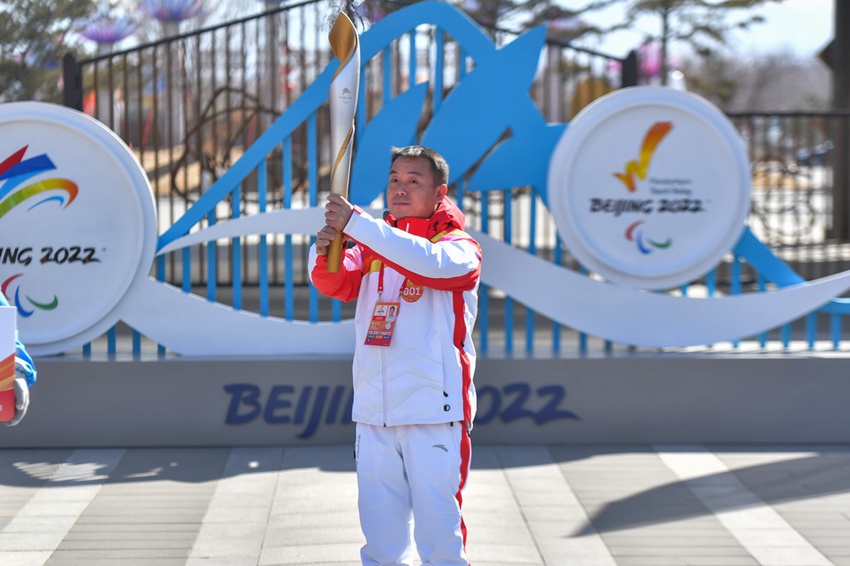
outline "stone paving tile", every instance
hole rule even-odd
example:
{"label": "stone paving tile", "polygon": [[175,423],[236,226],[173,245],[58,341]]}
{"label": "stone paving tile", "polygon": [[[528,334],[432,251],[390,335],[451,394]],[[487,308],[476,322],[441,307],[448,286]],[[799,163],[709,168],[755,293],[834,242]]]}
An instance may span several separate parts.
{"label": "stone paving tile", "polygon": [[[798,546],[789,546],[775,526],[786,528],[837,565],[850,565],[850,447],[697,447],[710,462],[722,463],[720,473],[696,472],[679,478],[663,459],[670,447],[628,446],[474,446],[472,472],[463,498],[470,558],[475,566],[582,565],[663,566],[667,565],[748,566],[763,564],[811,566]],[[357,518],[354,467],[350,446],[314,447],[89,450],[0,450],[0,566],[157,566],[356,565],[362,540]]]}
{"label": "stone paving tile", "polygon": [[560,462],[564,475],[587,510],[589,522],[581,532],[597,531],[618,564],[655,565],[705,563],[756,563],[733,537],[711,515],[705,507],[660,459],[654,450],[629,448],[625,449],[551,447],[552,455]]}
{"label": "stone paving tile", "polygon": [[223,470],[209,501],[207,510],[191,550],[187,563],[192,564],[215,558],[226,557],[229,564],[257,564],[266,536],[266,530],[283,452],[281,448],[238,448],[231,450]]}
{"label": "stone paving tile", "polygon": [[[48,563],[70,529],[101,488],[103,482],[124,454],[124,450],[106,450],[97,452],[89,450],[76,450],[69,452],[48,452],[39,455],[33,452],[22,455],[22,460],[13,462],[12,467],[38,481],[32,484],[32,495],[0,532],[0,563],[43,564]],[[40,460],[39,456],[50,458],[50,461]],[[92,464],[94,459],[99,460],[99,464]],[[34,455],[36,461],[29,460]]]}
{"label": "stone paving tile", "polygon": [[316,562],[322,562],[359,561],[359,547],[348,543],[339,544],[304,545],[288,546],[280,546],[264,548],[258,566],[305,564],[312,564]]}
{"label": "stone paving tile", "polygon": [[[209,475],[216,467],[229,450],[165,450],[138,449],[126,451],[106,482],[79,517],[49,560],[49,565],[94,562],[107,559],[135,561],[145,563],[185,561],[194,542],[215,484]],[[157,529],[169,531],[169,525],[179,525],[182,536],[151,536]],[[134,531],[139,532],[143,527],[146,534],[142,536],[133,536]],[[115,530],[116,525],[126,526],[125,530]],[[83,529],[78,538],[77,529]]]}
{"label": "stone paving tile", "polygon": [[13,564],[16,566],[44,566],[50,559],[53,551],[11,551],[3,553],[4,564]]}
{"label": "stone paving tile", "polygon": [[467,551],[472,564],[491,564],[500,566],[508,564],[544,564],[543,559],[535,545],[529,526],[499,459],[498,448],[487,446],[481,447],[473,446],[472,467],[464,493],[464,517],[468,528]]}
{"label": "stone paving tile", "polygon": [[333,528],[345,526],[359,526],[359,520],[357,516],[356,509],[340,510],[332,512],[316,513],[303,513],[281,514],[271,517],[268,524],[269,530],[277,529],[298,528]]}
{"label": "stone paving tile", "polygon": [[609,550],[595,531],[585,531],[580,536],[576,535],[588,521],[588,515],[547,448],[536,446],[526,447],[508,447],[497,450],[500,461],[541,555],[545,563],[555,563],[563,557],[569,556],[572,564],[614,565],[615,561]]}
{"label": "stone paving tile", "polygon": [[[761,564],[768,566],[827,566],[831,563],[825,555],[813,546],[768,503],[772,498],[763,499],[740,480],[738,475],[739,469],[729,466],[720,458],[705,447],[695,446],[665,448],[661,453],[661,457],[753,557]],[[778,468],[774,463],[757,465],[767,473],[749,484],[776,486],[783,483],[783,498],[793,489],[793,482],[789,481],[791,475],[785,469],[789,463],[797,460],[780,459]]]}
{"label": "stone paving tile", "polygon": [[850,504],[850,451],[832,446],[812,447],[787,447],[781,450],[750,449],[742,448],[735,450],[723,449],[717,450],[717,456],[733,470],[736,477],[755,494],[767,503],[806,540],[817,549],[832,563],[841,562],[850,548],[850,521],[843,512]]}
{"label": "stone paving tile", "polygon": [[259,564],[291,564],[308,563],[310,559],[330,563],[359,562],[359,549],[365,542],[359,528],[357,513],[357,492],[352,451],[350,447],[321,447],[315,449],[289,448],[285,450],[277,480]]}
{"label": "stone paving tile", "polygon": [[618,566],[759,566],[759,563],[754,559],[750,557],[690,557],[685,560],[677,557],[663,556],[654,556],[624,557],[617,557]]}

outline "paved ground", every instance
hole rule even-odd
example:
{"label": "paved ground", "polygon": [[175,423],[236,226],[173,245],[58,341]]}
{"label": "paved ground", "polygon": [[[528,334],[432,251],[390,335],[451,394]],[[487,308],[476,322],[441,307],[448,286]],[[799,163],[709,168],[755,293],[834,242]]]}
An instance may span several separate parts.
{"label": "paved ground", "polygon": [[[474,446],[473,469],[465,498],[469,553],[474,565],[754,565],[785,566],[850,565],[850,446],[713,447],[687,446],[576,447],[572,446]],[[0,450],[0,565],[193,565],[356,565],[362,540],[356,516],[356,496],[351,447],[176,449]]]}

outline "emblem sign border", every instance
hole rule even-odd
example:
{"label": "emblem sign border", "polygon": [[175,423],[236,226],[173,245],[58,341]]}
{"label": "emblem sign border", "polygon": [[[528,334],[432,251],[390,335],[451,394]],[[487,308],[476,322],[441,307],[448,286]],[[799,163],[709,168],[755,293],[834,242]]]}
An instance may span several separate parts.
{"label": "emblem sign border", "polygon": [[[629,87],[602,97],[578,114],[561,137],[552,154],[548,175],[549,207],[564,243],[583,266],[613,283],[640,289],[668,289],[693,281],[715,267],[741,236],[750,206],[750,166],[743,141],[729,120],[714,106],[699,96],[663,87]],[[650,219],[660,228],[660,240],[675,243],[668,249],[642,252],[625,237],[634,237],[628,228]],[[695,210],[664,214],[658,188],[649,187],[651,178],[654,182],[679,182],[686,199],[662,199]],[[670,134],[647,153],[645,136],[653,124],[669,120],[673,127]],[[630,172],[637,186],[633,193],[614,174]],[[618,206],[645,204],[643,210],[632,210],[630,214],[615,212]],[[591,211],[591,200],[609,205],[608,214]],[[642,158],[645,166],[642,178],[633,173]]]}
{"label": "emblem sign border", "polygon": [[[35,292],[48,295],[64,293],[56,310],[36,312],[39,320],[19,319],[19,329],[22,339],[35,350],[45,349],[58,351],[84,343],[100,335],[120,319],[116,309],[135,282],[148,276],[155,255],[157,227],[154,199],[148,178],[135,156],[123,141],[102,123],[81,112],[58,105],[40,102],[14,102],[0,105],[0,132],[8,132],[2,144],[7,150],[28,146],[24,159],[45,153],[57,168],[35,177],[33,181],[48,175],[64,178],[78,186],[78,197],[66,210],[48,211],[52,219],[49,225],[40,224],[36,219],[11,218],[35,241],[55,240],[59,246],[83,238],[90,244],[97,245],[97,263],[85,265],[70,262],[47,269],[38,265],[42,258],[41,245],[33,247],[31,263],[43,270],[43,276],[24,281],[28,274],[24,273],[20,281]],[[17,269],[26,270],[26,266],[2,266],[5,274]],[[33,132],[23,137],[20,132]],[[23,215],[33,214],[37,208]],[[92,280],[90,273],[98,275]]]}

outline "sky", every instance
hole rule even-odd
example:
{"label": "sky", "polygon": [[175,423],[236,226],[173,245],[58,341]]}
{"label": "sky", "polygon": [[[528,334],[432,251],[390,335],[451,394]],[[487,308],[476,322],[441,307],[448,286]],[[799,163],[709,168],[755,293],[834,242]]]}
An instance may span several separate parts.
{"label": "sky", "polygon": [[[752,25],[749,30],[736,32],[733,45],[734,52],[742,56],[754,56],[767,53],[788,52],[801,58],[815,57],[833,37],[834,0],[785,0],[780,3],[770,2],[754,11],[765,17],[765,23]],[[623,56],[631,49],[640,44],[647,32],[658,33],[658,22],[653,18],[645,18],[638,22],[643,31],[625,31],[612,34],[602,42],[594,45],[595,49],[617,56]],[[588,21],[602,23],[616,19],[619,8],[613,8],[593,16],[587,16]],[[586,4],[586,0],[560,0],[564,7],[576,7]],[[674,46],[673,55],[683,55]]]}

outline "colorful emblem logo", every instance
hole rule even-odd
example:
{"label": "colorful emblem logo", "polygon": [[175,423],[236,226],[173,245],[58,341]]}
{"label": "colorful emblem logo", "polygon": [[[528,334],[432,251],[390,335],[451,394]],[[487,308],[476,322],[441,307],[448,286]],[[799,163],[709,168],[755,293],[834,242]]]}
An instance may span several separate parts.
{"label": "colorful emblem logo", "polygon": [[[21,184],[39,174],[57,168],[46,154],[41,155],[21,161],[28,147],[24,146],[9,157],[0,165],[0,181],[5,181],[0,191],[0,218],[16,206],[32,198],[41,196],[42,198],[30,206],[29,210],[50,201],[58,201],[64,209],[76,198],[78,191],[77,185],[68,179],[53,178],[39,181],[18,189]],[[42,194],[50,191],[60,191],[65,194],[51,193],[47,195]]]}
{"label": "colorful emblem logo", "polygon": [[635,175],[641,180],[645,179],[648,172],[650,162],[655,151],[658,145],[665,136],[670,132],[673,127],[672,122],[656,122],[647,132],[642,143],[638,160],[631,160],[626,165],[624,173],[613,173],[627,188],[632,193],[636,191]]}
{"label": "colorful emblem logo", "polygon": [[[645,180],[648,174],[649,166],[656,148],[664,138],[673,128],[672,122],[655,122],[649,129],[643,139],[637,160],[630,160],[626,165],[623,173],[613,173],[626,187],[630,193],[634,193],[637,189],[635,177],[641,180]],[[626,240],[635,243],[640,253],[646,255],[652,253],[653,249],[667,249],[673,244],[672,238],[668,237],[663,241],[658,241],[645,237],[643,229],[638,228],[647,221],[640,220],[630,224],[624,233]]]}
{"label": "colorful emblem logo", "polygon": [[[24,146],[0,163],[0,179],[3,183],[0,193],[0,219],[18,205],[28,205],[27,211],[50,202],[58,203],[61,208],[67,208],[76,198],[78,191],[77,185],[68,179],[58,178],[45,179],[21,187],[25,182],[38,175],[57,168],[47,154],[43,154],[24,159],[28,146]],[[32,316],[36,310],[54,310],[60,303],[55,293],[50,301],[41,301],[24,294],[26,300],[31,308],[27,308],[22,300],[20,280],[12,297],[7,291],[10,284],[22,277],[23,272],[11,276],[0,284],[0,291],[14,303],[20,316],[26,318]],[[22,250],[12,250],[7,248],[4,252],[4,256],[18,256]]]}

